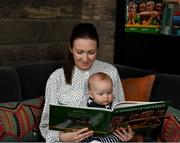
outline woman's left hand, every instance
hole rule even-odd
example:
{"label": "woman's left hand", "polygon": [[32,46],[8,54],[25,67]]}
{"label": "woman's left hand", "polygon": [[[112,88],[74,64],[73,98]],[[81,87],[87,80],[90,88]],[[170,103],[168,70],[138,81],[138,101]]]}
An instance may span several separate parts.
{"label": "woman's left hand", "polygon": [[133,138],[134,134],[134,131],[133,133],[131,126],[130,128],[129,124],[127,130],[121,127],[118,129],[117,129],[112,133],[122,141],[129,141]]}

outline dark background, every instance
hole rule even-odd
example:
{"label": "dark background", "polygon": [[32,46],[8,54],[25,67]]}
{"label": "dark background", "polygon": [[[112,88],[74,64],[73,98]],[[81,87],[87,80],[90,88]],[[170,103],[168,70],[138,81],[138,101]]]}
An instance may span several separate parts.
{"label": "dark background", "polygon": [[180,58],[179,54],[180,42],[180,37],[176,36],[167,35],[153,34],[135,33],[125,32],[125,6],[126,4],[124,0],[118,0],[117,3],[117,8],[116,27],[116,31],[115,52],[114,61],[117,65],[118,64],[126,65],[140,68],[153,70],[157,72],[164,73],[176,74],[180,74],[179,64]]}

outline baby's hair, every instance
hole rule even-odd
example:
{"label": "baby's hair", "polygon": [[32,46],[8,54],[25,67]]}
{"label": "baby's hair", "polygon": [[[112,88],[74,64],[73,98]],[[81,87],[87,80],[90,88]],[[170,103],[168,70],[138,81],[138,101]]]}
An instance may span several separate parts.
{"label": "baby's hair", "polygon": [[91,86],[90,82],[94,79],[97,79],[103,81],[104,80],[108,80],[112,82],[112,80],[109,75],[103,72],[98,72],[93,74],[89,77],[88,84],[88,89],[92,88],[91,87]]}

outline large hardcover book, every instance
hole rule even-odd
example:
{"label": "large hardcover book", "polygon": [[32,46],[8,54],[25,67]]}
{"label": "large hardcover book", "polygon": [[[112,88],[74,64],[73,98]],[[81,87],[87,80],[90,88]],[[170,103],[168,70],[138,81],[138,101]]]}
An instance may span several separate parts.
{"label": "large hardcover book", "polygon": [[50,105],[49,130],[50,129],[55,130],[70,131],[87,127],[91,130],[93,130],[95,134],[104,135],[111,133],[117,128],[122,127],[126,128],[128,126],[126,125],[131,125],[132,129],[137,132],[139,132],[145,129],[151,129],[158,128],[162,125],[163,119],[164,116],[167,110],[169,103],[168,101],[150,102],[125,101],[115,104],[112,109],[108,109],[91,107],[72,107],[64,105]]}
{"label": "large hardcover book", "polygon": [[147,1],[133,0],[126,0],[126,4],[125,21],[125,31],[127,32],[131,32],[150,33],[160,33],[160,30],[162,18],[163,5],[162,4],[163,0],[151,0]]}

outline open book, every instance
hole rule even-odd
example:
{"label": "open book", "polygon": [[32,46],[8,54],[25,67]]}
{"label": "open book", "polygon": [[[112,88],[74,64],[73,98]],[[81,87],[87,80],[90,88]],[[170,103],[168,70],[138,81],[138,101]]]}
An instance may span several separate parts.
{"label": "open book", "polygon": [[120,102],[114,105],[112,109],[99,108],[91,107],[72,107],[64,105],[50,105],[50,106],[49,129],[56,130],[71,131],[74,129],[79,129],[87,127],[91,130],[100,135],[105,135],[110,133],[114,130],[119,127],[124,127],[125,129],[128,125],[132,125],[131,126],[134,131],[139,130],[150,128],[157,128],[161,126],[162,124],[163,118],[167,110],[169,103],[168,101],[150,102],[123,101],[125,102]]}

